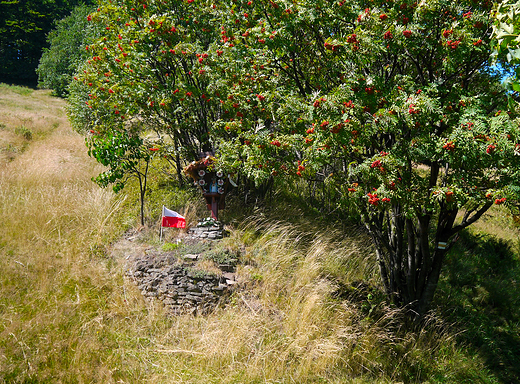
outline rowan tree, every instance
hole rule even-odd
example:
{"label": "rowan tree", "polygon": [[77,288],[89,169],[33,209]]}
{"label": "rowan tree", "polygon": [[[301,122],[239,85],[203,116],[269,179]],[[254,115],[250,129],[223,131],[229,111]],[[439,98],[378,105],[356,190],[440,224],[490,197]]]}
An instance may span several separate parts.
{"label": "rowan tree", "polygon": [[233,91],[233,99],[241,108],[239,119],[222,119],[219,125],[226,140],[220,144],[221,161],[259,179],[279,175],[296,175],[304,179],[320,176],[358,211],[375,244],[382,281],[390,301],[409,310],[413,317],[421,318],[431,306],[444,258],[460,231],[472,224],[494,205],[504,204],[516,210],[520,187],[519,170],[520,140],[516,114],[507,111],[507,99],[498,74],[489,65],[491,50],[490,2],[470,1],[374,1],[305,1],[296,3],[279,1],[255,1],[219,4],[213,12],[222,22],[223,39],[219,43],[224,58],[238,67],[221,71]]}
{"label": "rowan tree", "polygon": [[143,223],[148,170],[152,150],[155,157],[174,163],[180,181],[183,164],[199,159],[199,153],[213,150],[209,135],[211,123],[220,113],[220,104],[215,101],[209,75],[214,57],[205,53],[205,49],[215,36],[204,13],[193,2],[134,1],[124,0],[116,1],[102,0],[95,12],[86,16],[87,21],[103,32],[98,39],[84,48],[90,55],[74,78],[71,88],[69,112],[73,125],[79,130],[95,133],[87,137],[89,153],[110,169],[94,179],[102,186],[113,185],[115,190],[120,190],[128,177],[137,177],[140,187],[141,219]]}
{"label": "rowan tree", "polygon": [[96,12],[88,15],[88,20],[101,26],[104,32],[96,42],[86,47],[90,56],[76,77],[77,83],[73,87],[71,113],[77,124],[88,123],[83,129],[95,131],[102,135],[111,130],[113,125],[106,122],[114,120],[125,122],[121,126],[126,129],[138,125],[142,131],[135,133],[142,136],[155,133],[161,149],[161,154],[176,159],[179,173],[181,166],[181,159],[194,160],[198,158],[199,153],[213,149],[208,135],[212,120],[216,120],[220,112],[220,106],[214,99],[214,94],[209,82],[212,63],[217,54],[208,55],[204,51],[215,35],[207,26],[208,20],[195,4],[190,2],[134,1],[106,1],[100,2]]}

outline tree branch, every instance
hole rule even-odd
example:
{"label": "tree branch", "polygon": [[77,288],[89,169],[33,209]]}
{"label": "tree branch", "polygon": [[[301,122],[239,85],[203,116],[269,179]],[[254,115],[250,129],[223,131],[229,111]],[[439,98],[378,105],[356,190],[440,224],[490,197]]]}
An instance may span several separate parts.
{"label": "tree branch", "polygon": [[449,237],[450,237],[456,233],[467,227],[475,222],[492,206],[493,202],[491,200],[490,202],[486,202],[484,206],[474,213],[474,215],[464,220],[458,225],[452,228],[450,232]]}

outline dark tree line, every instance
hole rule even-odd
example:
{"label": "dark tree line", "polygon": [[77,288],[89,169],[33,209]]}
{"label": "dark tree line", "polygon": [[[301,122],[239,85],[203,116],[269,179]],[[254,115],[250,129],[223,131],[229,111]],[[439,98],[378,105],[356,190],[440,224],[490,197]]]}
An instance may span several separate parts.
{"label": "dark tree line", "polygon": [[8,0],[0,2],[0,82],[23,85],[34,86],[38,83],[36,71],[43,49],[47,46],[47,34],[56,27],[56,22],[66,16],[80,3],[93,4],[91,0],[84,1],[78,0]]}

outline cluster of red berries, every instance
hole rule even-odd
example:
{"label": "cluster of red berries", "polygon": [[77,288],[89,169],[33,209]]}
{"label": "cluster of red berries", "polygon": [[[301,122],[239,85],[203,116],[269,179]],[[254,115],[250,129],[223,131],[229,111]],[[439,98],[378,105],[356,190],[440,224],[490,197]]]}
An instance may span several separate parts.
{"label": "cluster of red berries", "polygon": [[450,47],[450,48],[454,50],[457,49],[457,48],[461,41],[459,40],[448,40],[446,43],[446,45]]}
{"label": "cluster of red berries", "polygon": [[375,206],[378,206],[380,200],[381,201],[387,203],[385,202],[389,202],[392,200],[389,198],[385,197],[381,199],[378,197],[376,193],[372,194],[373,193],[368,193],[367,195],[369,198],[368,203]]}
{"label": "cluster of red berries", "polygon": [[443,145],[443,149],[450,150],[448,151],[453,151],[455,149],[455,145],[454,145],[453,141],[449,141],[447,142]]}
{"label": "cluster of red berries", "polygon": [[320,106],[321,102],[323,102],[327,100],[323,97],[321,97],[321,98],[314,101],[313,106],[313,107],[318,108]]}

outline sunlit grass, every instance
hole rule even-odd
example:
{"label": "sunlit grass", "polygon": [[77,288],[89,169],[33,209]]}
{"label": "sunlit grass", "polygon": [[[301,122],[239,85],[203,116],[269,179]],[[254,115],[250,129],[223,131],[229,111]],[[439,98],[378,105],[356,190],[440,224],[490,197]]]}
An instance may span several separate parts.
{"label": "sunlit grass", "polygon": [[2,83],[0,83],[0,94],[5,93],[11,93],[9,94],[15,93],[23,96],[27,96],[32,94],[34,90],[28,87],[14,85],[10,85]]}
{"label": "sunlit grass", "polygon": [[[1,122],[8,125],[13,117],[24,115],[27,121],[40,121],[43,125],[33,127],[43,135],[31,141],[27,149],[2,165],[0,172],[0,260],[2,273],[0,279],[0,335],[0,378],[8,382],[54,379],[70,382],[75,378],[101,375],[99,356],[93,351],[105,349],[98,330],[89,333],[89,324],[121,299],[110,297],[123,282],[107,270],[107,262],[93,258],[92,251],[118,233],[111,228],[114,209],[118,203],[111,194],[97,188],[89,179],[96,171],[97,166],[85,156],[81,137],[72,133],[65,123],[60,127],[45,122],[54,120],[52,109],[59,107],[56,100],[43,98],[37,117],[15,109]],[[53,105],[50,112],[44,111],[47,105]]]}
{"label": "sunlit grass", "polygon": [[[131,243],[131,250],[116,242],[124,230],[135,224],[135,197],[131,184],[126,198],[99,188],[89,179],[101,170],[86,154],[82,137],[72,132],[56,111],[63,107],[63,102],[43,94],[34,99],[35,91],[18,100],[19,94],[2,86],[0,97],[16,99],[20,103],[41,103],[32,116],[27,108],[13,109],[0,120],[10,130],[24,117],[35,134],[24,149],[0,164],[0,382],[129,383],[403,383],[498,383],[483,357],[458,342],[456,331],[438,316],[433,316],[421,329],[412,331],[403,326],[401,312],[386,305],[380,290],[378,275],[370,243],[359,229],[309,220],[302,208],[291,204],[273,202],[268,210],[233,209],[244,204],[231,200],[222,218],[228,218],[230,234],[218,246],[240,256],[242,263],[236,272],[240,286],[227,305],[206,316],[167,317],[159,303],[144,301],[133,282],[125,276],[125,252],[144,252],[151,247],[161,247],[156,219],[139,229],[142,242]],[[170,186],[162,193],[160,172],[152,173],[152,189],[149,196],[148,216],[157,218],[162,203],[186,215],[193,224],[201,214],[198,196]],[[167,238],[172,239],[176,232],[170,231]]]}

